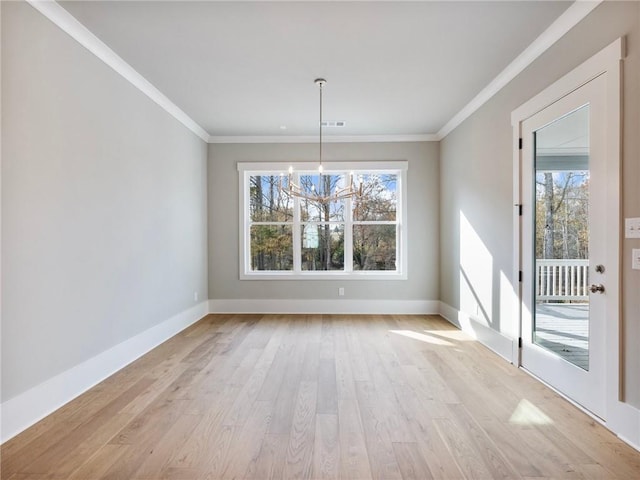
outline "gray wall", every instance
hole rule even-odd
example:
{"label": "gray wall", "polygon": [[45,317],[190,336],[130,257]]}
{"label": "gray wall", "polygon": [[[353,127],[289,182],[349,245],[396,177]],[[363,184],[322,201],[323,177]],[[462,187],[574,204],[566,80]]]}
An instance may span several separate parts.
{"label": "gray wall", "polygon": [[205,300],[207,284],[206,217],[206,144],[25,2],[2,2],[2,398],[3,402],[194,305],[194,290]]}
{"label": "gray wall", "polygon": [[408,160],[408,280],[376,281],[277,281],[239,280],[239,199],[237,162],[270,162],[317,161],[318,144],[211,144],[209,148],[209,299],[261,299],[265,298],[288,299],[337,299],[337,285],[345,287],[345,299],[439,300],[438,278],[439,258],[438,227],[439,198],[438,143],[432,142],[398,143],[355,144],[333,143],[324,145],[323,154],[324,161]]}
{"label": "gray wall", "polygon": [[[605,2],[472,116],[445,138],[441,143],[441,232],[442,258],[440,280],[442,301],[467,313],[476,314],[477,306],[469,295],[469,282],[461,272],[465,247],[479,244],[483,256],[490,258],[491,272],[483,277],[472,278],[470,283],[481,290],[479,300],[487,310],[486,322],[494,329],[509,333],[517,327],[508,309],[508,289],[501,286],[501,272],[512,272],[512,203],[512,180],[513,176],[511,111],[619,37],[627,36],[627,57],[624,64],[624,99],[623,216],[640,216],[640,133],[640,2]],[[640,272],[630,270],[630,249],[640,247],[639,240],[625,240],[622,252],[623,299],[624,363],[627,401],[636,406],[640,406],[640,318]],[[482,281],[489,282],[490,288],[482,288]],[[467,220],[461,221],[461,211]]]}

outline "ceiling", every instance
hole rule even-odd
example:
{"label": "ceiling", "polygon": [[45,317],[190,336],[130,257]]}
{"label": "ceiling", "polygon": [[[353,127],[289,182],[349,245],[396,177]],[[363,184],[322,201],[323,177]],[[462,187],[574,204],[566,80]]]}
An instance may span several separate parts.
{"label": "ceiling", "polygon": [[346,127],[325,129],[325,135],[414,135],[435,134],[524,50],[572,3],[564,1],[430,2],[263,2],[69,1],[60,4],[212,136],[288,136],[317,135],[318,125],[318,88],[312,80],[322,76],[328,81],[324,89],[324,120],[346,122]]}

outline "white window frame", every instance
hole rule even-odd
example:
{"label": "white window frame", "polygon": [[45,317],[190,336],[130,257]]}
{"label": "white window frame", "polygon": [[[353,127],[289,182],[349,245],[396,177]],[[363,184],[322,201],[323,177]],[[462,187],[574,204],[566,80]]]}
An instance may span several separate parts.
{"label": "white window frame", "polygon": [[[302,271],[301,266],[301,247],[300,242],[301,228],[299,199],[294,198],[293,241],[293,271],[251,271],[250,243],[249,178],[253,175],[286,175],[291,165],[296,173],[317,174],[317,165],[310,162],[287,163],[281,162],[239,162],[237,166],[239,174],[239,271],[241,280],[324,280],[331,279],[352,280],[407,280],[407,274],[407,187],[408,161],[372,161],[370,162],[323,162],[324,174],[354,173],[354,177],[360,174],[381,173],[397,175],[397,195],[396,222],[354,222],[351,217],[352,213],[350,199],[345,206],[345,220],[337,222],[303,222],[307,223],[333,223],[345,225],[345,271]],[[367,270],[354,271],[352,268],[353,246],[351,225],[372,224],[397,224],[396,235],[396,270],[377,271]]]}

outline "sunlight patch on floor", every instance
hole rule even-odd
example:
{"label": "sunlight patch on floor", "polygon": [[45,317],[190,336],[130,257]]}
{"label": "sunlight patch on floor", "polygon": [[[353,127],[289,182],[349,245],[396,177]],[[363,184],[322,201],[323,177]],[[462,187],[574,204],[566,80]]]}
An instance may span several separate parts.
{"label": "sunlight patch on floor", "polygon": [[451,340],[460,341],[475,341],[470,335],[465,332],[461,330],[424,330],[427,334],[439,337],[443,337]]}
{"label": "sunlight patch on floor", "polygon": [[522,399],[517,406],[509,420],[509,423],[519,425],[548,425],[553,424],[552,419],[545,414],[537,407],[526,399]]}
{"label": "sunlight patch on floor", "polygon": [[396,334],[428,343],[436,345],[449,346],[453,346],[453,344],[443,339],[430,335],[412,331],[410,330],[390,330],[390,332]]}

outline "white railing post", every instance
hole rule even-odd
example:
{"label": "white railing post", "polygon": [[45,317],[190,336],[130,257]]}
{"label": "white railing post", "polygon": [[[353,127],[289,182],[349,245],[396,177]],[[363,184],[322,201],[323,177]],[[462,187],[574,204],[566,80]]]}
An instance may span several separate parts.
{"label": "white railing post", "polygon": [[546,301],[562,300],[569,301],[583,301],[588,299],[588,291],[587,287],[588,279],[588,271],[589,261],[585,259],[536,259],[536,299]]}

